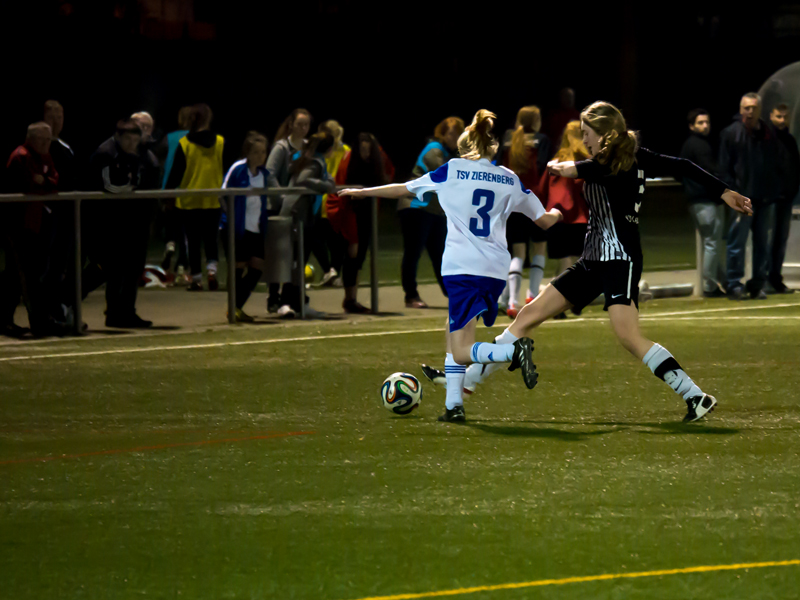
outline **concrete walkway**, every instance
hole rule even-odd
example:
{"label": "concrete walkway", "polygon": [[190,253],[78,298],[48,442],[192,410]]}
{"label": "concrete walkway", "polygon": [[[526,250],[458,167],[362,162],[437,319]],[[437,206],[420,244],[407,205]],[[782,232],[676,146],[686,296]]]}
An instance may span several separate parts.
{"label": "concrete walkway", "polygon": [[[188,292],[182,286],[164,289],[140,289],[137,304],[137,311],[140,316],[154,322],[154,328],[137,333],[151,333],[202,331],[227,327],[227,295],[226,291],[208,292]],[[374,320],[391,316],[395,318],[446,315],[447,301],[435,283],[419,285],[420,295],[431,308],[425,309],[406,309],[401,286],[386,286],[380,288],[380,315],[345,315],[342,310],[343,292],[341,288],[312,289],[308,291],[311,307],[326,314],[324,318],[328,320]],[[119,331],[106,328],[104,323],[105,297],[101,289],[90,294],[83,304],[83,318],[89,328],[87,335],[105,337]],[[259,323],[292,324],[293,320],[281,319],[266,313],[264,285],[259,287],[245,307],[245,312],[256,318]],[[692,283],[694,270],[645,273],[644,278],[651,287]],[[19,306],[15,315],[17,325],[27,326],[27,314],[23,306]],[[370,296],[370,288],[360,288],[359,300],[368,307]]]}

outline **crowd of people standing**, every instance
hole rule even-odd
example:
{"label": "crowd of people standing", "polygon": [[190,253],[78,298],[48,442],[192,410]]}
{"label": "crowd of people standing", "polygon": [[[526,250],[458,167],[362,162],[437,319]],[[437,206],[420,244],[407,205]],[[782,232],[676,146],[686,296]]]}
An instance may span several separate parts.
{"label": "crowd of people standing", "polygon": [[[180,109],[177,130],[161,136],[150,113],[140,111],[116,123],[113,134],[83,163],[61,137],[65,110],[56,100],[46,101],[42,121],[29,125],[26,140],[8,158],[1,191],[37,195],[81,189],[116,194],[135,190],[304,187],[306,194],[217,196],[177,195],[173,200],[84,201],[82,211],[82,296],[105,284],[107,327],[146,328],[153,323],[139,316],[135,307],[154,221],[165,242],[161,268],[166,281],[185,285],[189,291],[218,290],[219,238],[234,227],[237,321],[253,321],[243,308],[265,271],[265,241],[271,216],[292,216],[303,224],[306,256],[293,258],[306,264],[312,253],[322,270],[318,285],[343,287],[343,311],[366,314],[371,310],[358,301],[358,283],[372,234],[371,199],[339,198],[336,186],[379,186],[395,181],[395,167],[373,133],[361,132],[346,145],[343,127],[333,119],[315,125],[310,111],[298,107],[281,124],[273,140],[257,130],[247,133],[238,161],[224,168],[225,139],[215,130],[212,109],[204,103]],[[718,148],[710,142],[710,114],[699,108],[688,115],[690,133],[681,154],[753,199],[753,216],[730,214],[693,181],[683,181],[692,217],[704,243],[704,295],[762,299],[769,292],[790,293],[781,276],[793,203],[800,185],[800,155],[787,126],[788,105],[777,105],[766,120],[760,116],[761,100],[756,93],[742,97],[739,116],[720,134]],[[572,89],[560,93],[560,106],[544,118],[538,106],[522,106],[512,127],[504,133],[493,163],[511,169],[548,209],[558,208],[566,219],[546,232],[518,213],[508,221],[507,238],[512,260],[501,304],[511,319],[539,293],[547,258],[558,260],[557,275],[571,266],[581,255],[589,221],[581,179],[563,179],[547,173],[548,161],[577,161],[587,157]],[[0,234],[6,266],[0,274],[0,332],[18,338],[29,332],[14,323],[14,310],[23,299],[32,335],[63,335],[74,328],[74,302],[72,206],[65,202],[28,202],[1,205]],[[417,273],[421,256],[426,250],[443,295],[447,295],[440,270],[448,224],[434,191],[423,198],[398,200],[397,215],[404,246],[400,268],[406,308],[427,308],[418,290]],[[443,118],[420,147],[410,178],[432,172],[458,155],[457,142],[466,127],[461,117]],[[306,314],[316,316],[306,293],[294,282],[268,284],[267,313],[292,318],[304,306]],[[744,250],[749,231],[753,231],[753,277],[744,284]],[[530,272],[524,296],[522,275],[526,263]],[[234,223],[226,218],[229,204],[236,206]]]}

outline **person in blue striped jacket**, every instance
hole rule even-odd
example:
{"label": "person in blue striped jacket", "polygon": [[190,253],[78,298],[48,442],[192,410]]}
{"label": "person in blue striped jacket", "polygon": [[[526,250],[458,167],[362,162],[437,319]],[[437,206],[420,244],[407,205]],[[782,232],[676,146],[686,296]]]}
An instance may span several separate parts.
{"label": "person in blue striped jacket", "polygon": [[[221,198],[222,211],[220,221],[221,230],[227,232],[228,222],[228,203],[233,201],[234,211],[235,251],[236,319],[241,322],[254,322],[253,317],[244,313],[243,308],[261,277],[264,266],[264,239],[267,223],[267,195],[238,195],[231,198],[230,196]],[[269,173],[265,166],[268,146],[266,135],[251,130],[247,135],[243,145],[242,154],[243,158],[233,164],[228,171],[223,182],[223,188],[267,188]],[[223,233],[223,239],[226,239],[227,233]]]}

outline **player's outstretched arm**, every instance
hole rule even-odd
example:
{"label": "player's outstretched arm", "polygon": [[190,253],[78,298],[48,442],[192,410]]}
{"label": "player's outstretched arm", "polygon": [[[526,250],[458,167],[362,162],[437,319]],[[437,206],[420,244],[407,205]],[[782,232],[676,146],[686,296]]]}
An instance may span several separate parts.
{"label": "player's outstretched arm", "polygon": [[569,161],[561,162],[554,160],[548,163],[547,166],[548,172],[553,175],[569,178],[578,178],[578,172],[574,161]]}
{"label": "player's outstretched arm", "polygon": [[752,204],[750,199],[738,193],[727,188],[721,197],[724,202],[736,211],[749,215],[753,215]]}
{"label": "player's outstretched arm", "polygon": [[345,189],[338,192],[339,197],[349,196],[356,198],[371,197],[392,198],[396,199],[406,196],[414,196],[407,189],[405,184],[392,184],[377,187],[358,189]]}
{"label": "player's outstretched arm", "polygon": [[547,229],[563,219],[563,215],[558,209],[554,208],[547,212],[534,222],[543,229]]}

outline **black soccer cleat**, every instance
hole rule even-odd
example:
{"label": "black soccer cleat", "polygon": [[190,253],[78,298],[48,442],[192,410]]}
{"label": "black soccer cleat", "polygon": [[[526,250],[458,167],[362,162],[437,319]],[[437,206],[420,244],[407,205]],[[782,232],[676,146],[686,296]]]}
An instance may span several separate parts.
{"label": "black soccer cleat", "polygon": [[446,386],[446,377],[444,371],[439,370],[433,367],[424,364],[419,365],[425,377],[433,383],[437,385],[441,385]]}
{"label": "black soccer cleat", "polygon": [[444,414],[438,417],[438,421],[443,422],[465,422],[466,418],[464,408],[461,404],[451,409],[446,409]]}
{"label": "black soccer cleat", "polygon": [[522,370],[523,379],[528,389],[532,389],[536,386],[538,379],[538,374],[531,357],[533,349],[533,341],[529,338],[521,338],[514,342],[514,351],[513,358],[508,370],[513,371],[519,368]]}
{"label": "black soccer cleat", "polygon": [[691,398],[686,401],[688,409],[687,413],[683,420],[685,422],[694,422],[704,417],[707,413],[712,412],[715,408],[717,401],[713,396],[706,394]]}

